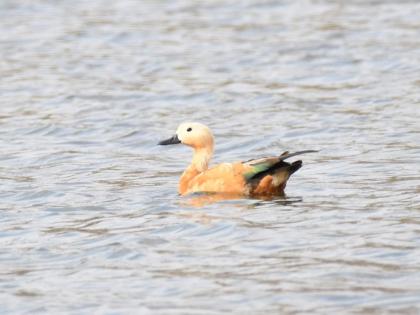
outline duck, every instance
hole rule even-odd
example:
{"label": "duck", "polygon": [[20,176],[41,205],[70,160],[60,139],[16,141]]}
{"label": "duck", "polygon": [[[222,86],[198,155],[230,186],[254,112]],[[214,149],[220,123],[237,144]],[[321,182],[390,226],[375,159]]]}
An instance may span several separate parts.
{"label": "duck", "polygon": [[210,168],[209,164],[214,152],[214,138],[210,128],[201,123],[195,122],[184,122],[179,125],[176,131],[175,135],[158,143],[160,145],[168,145],[183,144],[192,148],[194,152],[192,160],[190,164],[182,174],[179,181],[178,190],[179,194],[183,196],[195,193],[218,193],[247,196],[279,196],[284,195],[284,190],[290,176],[302,167],[302,161],[298,160],[291,163],[286,162],[285,160],[295,156],[308,153],[319,152],[315,150],[308,150],[291,153],[287,151],[278,156],[273,156],[229,163],[222,163]]}

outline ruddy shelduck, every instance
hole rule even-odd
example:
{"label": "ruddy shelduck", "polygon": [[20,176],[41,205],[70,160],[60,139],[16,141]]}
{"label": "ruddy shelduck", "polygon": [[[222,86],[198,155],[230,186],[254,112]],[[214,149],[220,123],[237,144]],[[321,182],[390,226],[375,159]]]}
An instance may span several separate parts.
{"label": "ruddy shelduck", "polygon": [[194,151],[192,162],[183,173],[180,179],[178,190],[181,195],[198,192],[216,193],[220,193],[250,196],[274,196],[283,194],[287,181],[292,174],[302,167],[302,163],[300,160],[290,163],[285,162],[286,159],[297,155],[318,151],[310,150],[302,151],[293,153],[285,152],[279,156],[260,158],[243,162],[227,163],[223,163],[211,168],[208,168],[214,149],[214,139],[212,133],[208,127],[200,123],[194,122],[180,124],[175,135],[169,139],[159,142],[160,145],[168,145],[181,143],[192,147]]}

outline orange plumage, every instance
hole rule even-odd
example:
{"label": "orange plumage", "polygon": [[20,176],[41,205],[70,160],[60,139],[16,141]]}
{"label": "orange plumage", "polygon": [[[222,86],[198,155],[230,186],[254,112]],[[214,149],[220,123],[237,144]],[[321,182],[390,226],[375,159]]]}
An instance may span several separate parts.
{"label": "orange plumage", "polygon": [[202,124],[198,123],[183,123],[178,128],[175,136],[158,144],[164,145],[181,143],[190,146],[194,149],[194,155],[191,163],[184,172],[181,177],[178,190],[181,195],[184,195],[195,192],[210,192],[254,196],[267,196],[282,195],[287,182],[291,174],[298,170],[302,165],[302,161],[296,161],[290,164],[283,160],[299,154],[307,153],[316,151],[310,150],[298,152],[291,154],[286,152],[279,156],[252,160],[244,162],[228,163],[223,163],[209,169],[208,164],[213,154],[214,142],[213,136],[209,128]]}

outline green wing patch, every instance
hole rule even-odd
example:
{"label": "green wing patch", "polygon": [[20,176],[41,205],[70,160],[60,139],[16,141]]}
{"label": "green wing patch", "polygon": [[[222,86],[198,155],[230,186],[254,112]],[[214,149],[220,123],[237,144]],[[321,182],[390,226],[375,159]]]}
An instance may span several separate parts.
{"label": "green wing patch", "polygon": [[[291,157],[307,153],[319,152],[315,150],[306,150],[304,151],[299,151],[294,153],[290,153],[287,151],[283,153],[277,157],[269,157],[258,159],[250,160],[243,163],[253,168],[251,170],[243,174],[244,177],[247,181],[259,176],[258,174],[268,171],[272,168],[275,169],[279,167],[282,167],[289,164],[283,161]],[[301,161],[299,165],[298,170],[301,165]],[[296,163],[300,161],[296,161]]]}
{"label": "green wing patch", "polygon": [[243,174],[244,178],[248,180],[255,176],[255,175],[260,173],[266,171],[274,165],[279,161],[279,157],[268,157],[270,158],[265,158],[254,160],[248,161],[244,163],[252,167],[253,168],[249,171]]}

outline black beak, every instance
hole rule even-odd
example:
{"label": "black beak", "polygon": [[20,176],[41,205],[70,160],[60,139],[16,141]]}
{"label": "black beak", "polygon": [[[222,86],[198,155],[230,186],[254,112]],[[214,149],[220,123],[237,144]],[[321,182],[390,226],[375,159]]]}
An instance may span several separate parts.
{"label": "black beak", "polygon": [[174,136],[166,140],[161,141],[157,144],[162,145],[166,145],[177,144],[181,143],[181,142],[178,137],[179,136],[175,135]]}

